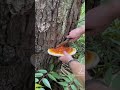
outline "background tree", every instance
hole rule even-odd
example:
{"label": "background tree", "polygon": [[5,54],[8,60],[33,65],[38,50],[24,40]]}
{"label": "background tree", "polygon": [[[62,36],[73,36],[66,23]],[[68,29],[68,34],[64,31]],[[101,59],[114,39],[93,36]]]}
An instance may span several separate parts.
{"label": "background tree", "polygon": [[34,52],[35,51],[34,46],[35,46],[34,42],[35,28],[34,30],[35,22],[35,16],[34,0],[1,0],[0,5],[1,6],[0,11],[0,51],[0,90],[34,90],[34,71],[35,71],[31,64],[29,59],[30,57]]}

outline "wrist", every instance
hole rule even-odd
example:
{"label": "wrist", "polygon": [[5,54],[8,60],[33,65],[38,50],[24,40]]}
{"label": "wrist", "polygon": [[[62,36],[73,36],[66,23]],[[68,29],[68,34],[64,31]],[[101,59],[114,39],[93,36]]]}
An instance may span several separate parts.
{"label": "wrist", "polygon": [[71,61],[72,60],[74,60],[72,57],[68,59],[67,62],[67,63]]}
{"label": "wrist", "polygon": [[67,63],[70,68],[70,64],[73,62],[80,62],[78,60],[72,59],[71,60],[70,59],[68,63]]}

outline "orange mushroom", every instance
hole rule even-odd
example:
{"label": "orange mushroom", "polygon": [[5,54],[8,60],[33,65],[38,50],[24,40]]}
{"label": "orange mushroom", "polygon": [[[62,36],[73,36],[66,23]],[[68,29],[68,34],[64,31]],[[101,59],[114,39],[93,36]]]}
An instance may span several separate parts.
{"label": "orange mushroom", "polygon": [[99,57],[95,52],[91,51],[88,50],[87,52],[86,50],[85,57],[86,69],[91,69],[96,66],[99,62],[100,61]]}
{"label": "orange mushroom", "polygon": [[51,55],[56,56],[64,56],[63,52],[66,51],[68,54],[73,55],[76,53],[76,49],[71,47],[59,46],[61,47],[53,48],[48,49],[48,53]]}

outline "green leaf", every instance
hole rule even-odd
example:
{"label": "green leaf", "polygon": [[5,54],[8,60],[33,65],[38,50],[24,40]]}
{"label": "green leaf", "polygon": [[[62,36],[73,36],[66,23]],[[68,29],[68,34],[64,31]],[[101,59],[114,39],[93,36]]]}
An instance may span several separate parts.
{"label": "green leaf", "polygon": [[71,80],[69,81],[73,81],[74,78],[73,75],[69,74],[66,76]]}
{"label": "green leaf", "polygon": [[63,86],[64,90],[69,90],[68,87],[64,87]]}
{"label": "green leaf", "polygon": [[75,85],[71,85],[71,89],[73,90],[77,90],[76,86]]}
{"label": "green leaf", "polygon": [[65,81],[69,83],[70,82],[72,81],[70,79],[66,77],[62,77]]}
{"label": "green leaf", "polygon": [[56,81],[57,81],[56,78],[55,78],[50,74],[48,74],[48,77],[53,80]]}
{"label": "green leaf", "polygon": [[45,86],[51,89],[51,86],[49,82],[46,78],[43,78],[42,81]]}
{"label": "green leaf", "polygon": [[61,73],[58,74],[62,77],[67,76],[65,74]]}
{"label": "green leaf", "polygon": [[112,81],[112,87],[116,90],[120,90],[120,74],[116,76]]}
{"label": "green leaf", "polygon": [[54,68],[54,64],[51,64],[50,69],[51,72]]}
{"label": "green leaf", "polygon": [[67,85],[68,87],[68,83],[66,82],[58,82],[58,84],[59,84],[66,87]]}
{"label": "green leaf", "polygon": [[35,90],[40,90],[40,88],[36,88]]}
{"label": "green leaf", "polygon": [[105,77],[105,83],[106,81],[107,85],[111,85],[110,84],[112,80],[112,68],[110,68],[106,71],[105,75],[104,79]]}
{"label": "green leaf", "polygon": [[37,71],[40,73],[44,73],[43,74],[47,73],[47,71],[43,69]]}
{"label": "green leaf", "polygon": [[44,75],[41,73],[35,73],[35,77],[42,77]]}
{"label": "green leaf", "polygon": [[81,54],[78,58],[78,60],[81,64],[85,64],[85,59],[84,55],[82,56]]}
{"label": "green leaf", "polygon": [[35,78],[35,83],[39,81],[39,79]]}
{"label": "green leaf", "polygon": [[50,72],[51,75],[57,79],[60,79],[61,78],[60,75],[55,72]]}
{"label": "green leaf", "polygon": [[111,40],[112,42],[116,44],[120,45],[120,41],[119,41],[112,39]]}
{"label": "green leaf", "polygon": [[40,88],[39,90],[46,90],[44,88]]}
{"label": "green leaf", "polygon": [[74,79],[74,83],[78,86],[80,86],[80,82],[76,79]]}
{"label": "green leaf", "polygon": [[35,84],[35,88],[41,88],[42,86],[43,85],[37,84]]}

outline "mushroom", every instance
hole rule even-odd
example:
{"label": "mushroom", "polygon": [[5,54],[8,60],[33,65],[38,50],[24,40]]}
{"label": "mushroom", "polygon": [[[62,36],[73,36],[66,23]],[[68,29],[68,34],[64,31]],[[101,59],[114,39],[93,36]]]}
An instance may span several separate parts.
{"label": "mushroom", "polygon": [[61,56],[64,56],[64,53],[62,52],[66,51],[68,54],[73,55],[76,53],[76,49],[71,47],[59,46],[61,47],[53,48],[48,49],[48,54],[52,55],[53,56],[59,56],[57,57]]}
{"label": "mushroom", "polygon": [[87,70],[90,69],[94,68],[99,62],[100,61],[99,57],[95,52],[87,50],[85,54],[85,58],[86,68]]}

